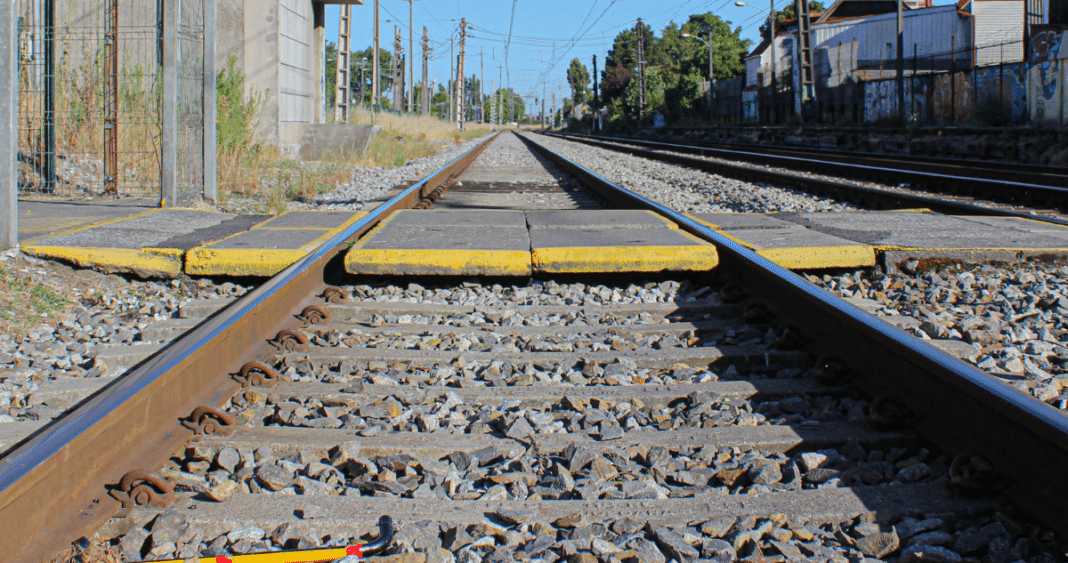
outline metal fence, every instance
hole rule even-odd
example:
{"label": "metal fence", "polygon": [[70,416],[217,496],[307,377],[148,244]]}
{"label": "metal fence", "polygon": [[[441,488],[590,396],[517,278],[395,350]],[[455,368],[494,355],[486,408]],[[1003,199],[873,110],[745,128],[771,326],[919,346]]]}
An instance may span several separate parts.
{"label": "metal fence", "polygon": [[[1068,31],[1032,26],[1032,40],[1026,45],[1021,42],[990,44],[978,48],[960,49],[905,57],[904,90],[905,114],[909,120],[922,124],[1035,125],[1068,125]],[[827,124],[888,122],[898,119],[897,81],[893,61],[860,64],[847,54],[841,63],[818,65],[815,97],[806,119]],[[798,119],[801,105],[791,70],[780,68],[776,74],[776,88],[747,84],[736,79],[717,83],[715,90],[714,117],[721,123],[781,124]],[[766,81],[770,69],[761,69],[760,79]]]}
{"label": "metal fence", "polygon": [[[205,189],[205,75],[214,89],[214,71],[205,74],[205,5],[212,0],[16,0],[18,64],[18,187],[20,193],[46,193],[72,197],[131,197],[160,199],[167,205],[187,203],[199,197]],[[168,134],[174,136],[174,155],[166,154]],[[166,198],[168,185],[173,185],[172,196]],[[165,172],[174,168],[170,181]]]}

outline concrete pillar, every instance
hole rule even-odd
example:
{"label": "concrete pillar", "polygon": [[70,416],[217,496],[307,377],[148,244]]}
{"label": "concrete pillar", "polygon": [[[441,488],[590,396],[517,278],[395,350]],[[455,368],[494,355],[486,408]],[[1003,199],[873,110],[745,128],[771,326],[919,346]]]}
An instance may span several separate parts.
{"label": "concrete pillar", "polygon": [[164,0],[163,82],[162,97],[162,123],[161,196],[160,207],[174,206],[177,199],[177,145],[178,141],[177,104],[177,71],[178,47],[177,32],[179,17],[179,0]]}
{"label": "concrete pillar", "polygon": [[0,0],[0,34],[7,38],[2,40],[4,48],[0,57],[0,249],[18,246],[18,172],[17,168],[18,132],[17,126],[19,89],[17,76],[18,70],[18,45],[16,0]]}
{"label": "concrete pillar", "polygon": [[314,123],[326,123],[325,92],[326,88],[325,75],[325,59],[326,55],[325,46],[326,37],[325,22],[325,4],[318,2],[312,2],[313,18],[312,50],[314,59],[312,65],[312,75],[318,77],[318,84],[313,95],[313,107],[317,108],[312,117]]}
{"label": "concrete pillar", "polygon": [[204,65],[203,69],[204,81],[203,110],[204,114],[203,129],[203,159],[204,163],[203,170],[204,178],[203,197],[206,202],[217,202],[218,190],[217,159],[217,52],[218,0],[204,0]]}

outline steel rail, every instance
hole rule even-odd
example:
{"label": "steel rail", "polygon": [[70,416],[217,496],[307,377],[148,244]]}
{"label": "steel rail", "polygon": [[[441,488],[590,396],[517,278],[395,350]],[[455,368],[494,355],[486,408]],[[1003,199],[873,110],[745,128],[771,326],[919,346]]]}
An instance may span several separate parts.
{"label": "steel rail", "polygon": [[[1068,185],[1068,170],[1049,166],[983,161],[946,160],[921,157],[794,148],[753,146],[733,146],[697,141],[658,141],[644,138],[596,137],[602,139],[651,147],[663,146],[673,150],[718,156],[772,165],[786,161],[796,166],[805,166],[809,169],[817,170],[821,167],[840,170],[847,173],[851,171],[862,173],[867,169],[883,172],[897,172],[904,178],[921,174],[931,174],[930,179],[954,181],[982,181],[1055,188]],[[593,138],[588,135],[568,134],[574,136]]]}
{"label": "steel rail", "polygon": [[1004,492],[1016,505],[1061,533],[1068,533],[1068,511],[1063,510],[1063,500],[1068,497],[1068,488],[1063,477],[1068,468],[1068,416],[982,371],[882,321],[684,215],[621,187],[526,137],[527,141],[551,160],[600,193],[633,208],[654,210],[678,224],[681,228],[716,245],[721,261],[715,273],[744,287],[753,298],[767,303],[779,326],[799,327],[815,353],[838,356],[853,371],[854,382],[873,397],[892,397],[901,401],[919,417],[914,426],[921,434],[949,452],[979,451],[1007,480]]}
{"label": "steel rail", "polygon": [[108,494],[129,470],[158,468],[192,436],[192,431],[181,424],[198,406],[222,404],[242,387],[232,377],[248,359],[265,356],[272,348],[267,342],[283,329],[298,326],[296,316],[304,307],[315,302],[327,286],[325,274],[340,256],[345,242],[363,234],[395,210],[410,208],[463,171],[495,139],[495,135],[382,204],[299,261],[209,319],[11,450],[0,462],[0,553],[5,561],[16,563],[46,560],[78,538],[95,532],[121,505]]}
{"label": "steel rail", "polygon": [[928,166],[935,166],[947,169],[957,168],[965,170],[981,169],[996,177],[1005,174],[1016,174],[1021,172],[1033,177],[1060,178],[1068,179],[1068,168],[1028,163],[941,157],[911,154],[857,152],[817,147],[808,147],[721,142],[693,139],[686,139],[685,143],[713,149],[740,150],[759,154],[806,155],[815,155],[821,158],[850,161],[860,163],[867,162],[898,162],[913,166],[917,164]]}
{"label": "steel rail", "polygon": [[[654,142],[618,138],[618,143],[632,143],[624,146],[593,137],[546,133],[552,136],[654,160],[682,165],[725,176],[748,181],[760,181],[845,201],[854,201],[864,206],[902,209],[921,207],[942,213],[951,214],[1017,217],[1068,226],[1068,220],[1011,210],[986,207],[973,204],[835,181],[712,161],[705,159],[641,148],[633,144],[650,144]],[[1068,188],[1016,183],[1015,186],[1022,190],[1056,194],[1068,206]],[[886,168],[875,168],[836,163],[827,163],[834,166],[850,167],[857,170],[863,169],[870,173],[883,172],[904,176],[907,172]],[[654,143],[664,149],[702,153],[707,149],[662,143]],[[961,177],[915,172],[929,178],[945,178],[961,184],[966,180]],[[975,179],[972,183],[983,183],[989,191],[994,186],[1004,186],[1004,182]],[[806,159],[784,157],[800,163],[811,163]]]}

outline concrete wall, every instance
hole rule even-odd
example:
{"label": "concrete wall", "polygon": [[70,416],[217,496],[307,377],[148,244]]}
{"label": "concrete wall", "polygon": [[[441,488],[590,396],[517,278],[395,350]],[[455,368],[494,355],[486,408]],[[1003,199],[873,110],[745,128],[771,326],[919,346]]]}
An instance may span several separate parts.
{"label": "concrete wall", "polygon": [[278,146],[287,156],[295,156],[299,153],[306,126],[323,122],[324,115],[320,107],[324,98],[322,70],[325,35],[321,27],[323,5],[309,0],[219,0],[219,36],[218,63],[222,69],[230,56],[237,57],[235,67],[246,74],[246,95],[260,96],[262,102],[255,142]]}
{"label": "concrete wall", "polygon": [[1006,63],[1022,62],[1024,50],[1024,26],[1022,12],[1024,8],[1024,0],[972,0],[971,11],[974,17],[974,34],[977,50],[975,60],[977,66]]}

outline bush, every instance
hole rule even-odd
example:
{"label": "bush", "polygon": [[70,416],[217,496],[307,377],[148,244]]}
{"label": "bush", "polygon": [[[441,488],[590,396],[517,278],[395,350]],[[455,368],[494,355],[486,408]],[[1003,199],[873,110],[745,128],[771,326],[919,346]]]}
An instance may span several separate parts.
{"label": "bush", "polygon": [[262,97],[255,95],[246,100],[244,92],[245,77],[242,71],[235,69],[236,56],[230,55],[227,64],[227,68],[222,70],[217,77],[217,102],[218,120],[217,124],[218,146],[221,151],[230,152],[250,146],[253,135],[258,124],[257,115],[262,103]]}

